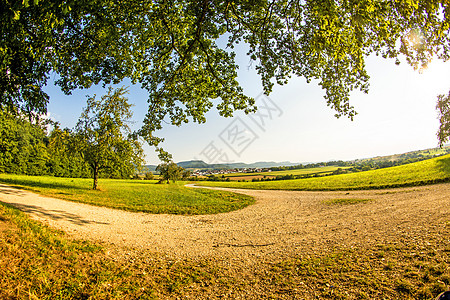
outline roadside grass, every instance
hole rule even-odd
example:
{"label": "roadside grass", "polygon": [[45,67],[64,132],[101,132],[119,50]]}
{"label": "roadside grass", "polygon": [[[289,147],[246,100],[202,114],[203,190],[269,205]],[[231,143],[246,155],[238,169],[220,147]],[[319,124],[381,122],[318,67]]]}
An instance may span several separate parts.
{"label": "roadside grass", "polygon": [[432,228],[430,234],[424,233],[412,239],[407,239],[400,237],[397,241],[393,241],[349,249],[335,249],[329,252],[316,255],[305,255],[301,258],[287,260],[274,264],[270,272],[273,280],[277,282],[277,286],[285,286],[287,291],[295,286],[310,291],[310,295],[318,299],[427,299],[433,299],[440,293],[447,290],[450,285],[450,246],[447,241],[450,234],[449,226],[441,223]]}
{"label": "roadside grass", "polygon": [[325,177],[287,180],[256,182],[210,182],[206,181],[198,182],[197,185],[224,187],[248,189],[291,190],[315,190],[319,191],[332,190],[347,190],[370,189],[376,189],[422,185],[435,183],[450,182],[450,155],[443,156],[410,164],[387,168],[355,173],[329,176]]}
{"label": "roadside grass", "polygon": [[227,212],[243,208],[253,203],[254,199],[250,196],[224,191],[219,191],[207,189],[190,188],[184,187],[185,182],[180,182],[173,184],[158,184],[154,181],[128,180],[100,179],[99,184],[100,190],[92,190],[92,179],[84,179],[62,178],[46,176],[28,176],[8,174],[0,174],[0,182],[20,188],[26,189],[39,194],[51,197],[94,205],[139,212],[193,215],[202,214],[213,214]]}
{"label": "roadside grass", "polygon": [[123,248],[120,256],[107,253],[115,249],[105,245],[69,239],[63,232],[57,231],[30,219],[25,214],[10,206],[0,203],[0,221],[8,229],[0,230],[0,299],[224,299],[245,298],[262,299],[433,299],[450,284],[450,245],[447,240],[450,235],[450,222],[434,222],[421,232],[413,232],[414,238],[399,236],[397,240],[363,245],[351,248],[336,248],[316,253],[312,250],[300,252],[294,257],[259,264],[255,267],[236,264],[232,262],[222,263],[213,259],[176,259],[163,255],[147,253],[134,254]]}
{"label": "roadside grass", "polygon": [[158,295],[171,294],[175,287],[181,288],[191,284],[196,281],[208,281],[216,275],[213,268],[209,268],[205,272],[205,266],[189,260],[185,260],[177,264],[154,255],[147,255],[139,262],[135,262],[133,258],[125,259],[120,259],[108,256],[104,246],[88,242],[71,240],[63,233],[52,229],[28,218],[25,214],[7,205],[0,203],[0,215],[4,222],[9,222],[9,230],[0,231],[0,299],[158,299]]}

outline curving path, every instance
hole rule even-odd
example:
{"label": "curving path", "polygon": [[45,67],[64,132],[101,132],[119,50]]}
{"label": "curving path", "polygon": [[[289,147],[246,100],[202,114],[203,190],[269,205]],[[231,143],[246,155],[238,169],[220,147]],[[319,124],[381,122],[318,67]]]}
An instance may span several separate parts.
{"label": "curving path", "polygon": [[[256,204],[238,211],[213,215],[188,216],[136,213],[89,205],[45,197],[0,184],[0,201],[14,206],[27,213],[36,219],[66,232],[76,238],[106,242],[139,250],[147,250],[178,257],[208,257],[245,262],[270,259],[304,251],[318,251],[338,246],[349,247],[369,243],[395,239],[401,236],[413,236],[415,232],[450,221],[450,184],[442,184],[419,187],[385,190],[340,192],[257,191],[253,190],[233,190],[256,197]],[[368,202],[351,205],[326,205],[324,201],[337,198],[353,198],[372,199]]]}

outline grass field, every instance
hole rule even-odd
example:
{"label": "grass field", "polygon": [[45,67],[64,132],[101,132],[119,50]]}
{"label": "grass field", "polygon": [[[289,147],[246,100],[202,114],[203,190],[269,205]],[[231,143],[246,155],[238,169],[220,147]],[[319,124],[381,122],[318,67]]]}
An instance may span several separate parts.
{"label": "grass field", "polygon": [[188,214],[212,214],[236,210],[252,204],[254,200],[249,196],[223,191],[188,188],[184,187],[185,181],[174,184],[156,184],[156,181],[127,180],[101,179],[99,185],[101,190],[91,190],[92,179],[76,179],[41,176],[29,176],[6,174],[0,174],[0,182],[22,188],[44,195],[61,199],[126,210],[153,213]]}
{"label": "grass field", "polygon": [[400,166],[363,172],[330,176],[317,178],[311,178],[291,180],[256,182],[199,182],[198,185],[249,189],[264,189],[287,190],[344,190],[367,189],[372,189],[394,187],[411,186],[450,181],[450,155],[446,155],[440,157]]}

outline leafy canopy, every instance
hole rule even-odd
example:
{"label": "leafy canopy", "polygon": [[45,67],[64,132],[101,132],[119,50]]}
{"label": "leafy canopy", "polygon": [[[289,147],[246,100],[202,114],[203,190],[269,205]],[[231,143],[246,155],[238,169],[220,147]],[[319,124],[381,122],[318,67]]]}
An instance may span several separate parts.
{"label": "leafy canopy", "polygon": [[[309,81],[317,79],[324,91],[327,104],[336,111],[336,116],[354,117],[356,113],[349,100],[350,92],[354,90],[369,91],[369,78],[365,66],[365,58],[372,53],[388,58],[406,57],[407,62],[415,68],[425,67],[433,57],[448,61],[450,50],[449,20],[450,6],[448,1],[422,0],[314,0],[261,0],[139,1],[83,0],[13,1],[1,0],[0,73],[1,102],[11,107],[19,106],[28,111],[45,112],[48,97],[42,90],[51,73],[57,74],[56,83],[67,93],[76,88],[85,88],[98,83],[117,83],[127,77],[148,91],[149,110],[140,133],[151,144],[157,146],[162,139],[154,135],[166,118],[175,126],[190,121],[205,122],[205,113],[215,105],[222,116],[231,116],[235,110],[254,111],[254,100],[244,94],[237,80],[237,66],[233,49],[239,43],[247,43],[249,60],[254,61],[266,94],[270,93],[274,84],[285,84],[292,75],[304,77]],[[218,39],[226,39],[226,47],[219,44]]]}

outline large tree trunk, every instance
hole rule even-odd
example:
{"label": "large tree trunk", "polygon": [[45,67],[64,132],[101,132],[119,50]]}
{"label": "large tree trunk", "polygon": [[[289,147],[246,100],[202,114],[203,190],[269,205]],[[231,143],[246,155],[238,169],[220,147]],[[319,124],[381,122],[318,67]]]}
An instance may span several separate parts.
{"label": "large tree trunk", "polygon": [[97,190],[98,184],[98,177],[99,169],[97,165],[94,165],[93,168],[93,178],[94,176],[93,189],[96,190]]}

